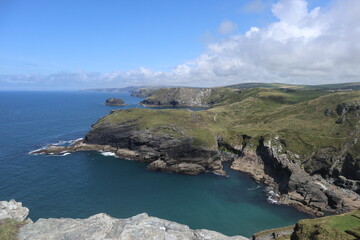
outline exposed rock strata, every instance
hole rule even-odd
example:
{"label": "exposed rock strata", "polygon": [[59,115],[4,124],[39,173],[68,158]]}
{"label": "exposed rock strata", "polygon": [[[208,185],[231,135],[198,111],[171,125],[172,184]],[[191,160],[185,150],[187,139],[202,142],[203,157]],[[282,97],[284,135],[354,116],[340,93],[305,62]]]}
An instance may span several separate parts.
{"label": "exposed rock strata", "polygon": [[97,128],[95,132],[90,131],[85,138],[84,142],[79,141],[71,147],[55,147],[41,150],[33,153],[60,154],[66,151],[85,151],[92,150],[113,152],[119,157],[140,161],[149,162],[148,170],[173,172],[182,174],[195,175],[209,170],[222,175],[226,175],[222,168],[221,161],[233,161],[231,168],[250,174],[256,181],[263,182],[273,187],[279,197],[275,200],[281,203],[293,206],[303,211],[317,215],[322,215],[324,211],[334,211],[341,212],[360,207],[360,202],[357,194],[341,189],[327,182],[320,175],[310,176],[300,166],[290,159],[295,156],[288,154],[281,154],[281,145],[280,140],[273,139],[265,141],[261,140],[256,150],[244,148],[240,154],[226,154],[208,149],[198,148],[191,144],[191,139],[184,138],[176,139],[164,136],[153,136],[150,132],[134,131],[126,131],[119,127],[116,131],[101,131]]}
{"label": "exposed rock strata", "polygon": [[141,103],[148,106],[176,106],[199,107],[210,107],[211,105],[209,98],[213,90],[209,88],[173,88],[171,89],[161,89],[156,92],[156,97],[155,95],[142,101]]}
{"label": "exposed rock strata", "polygon": [[242,156],[235,159],[231,167],[232,169],[242,171],[250,174],[253,179],[264,182],[268,185],[272,186],[277,191],[279,196],[277,200],[282,203],[293,206],[303,211],[317,215],[322,215],[324,211],[338,211],[340,212],[358,208],[360,207],[360,202],[357,194],[351,192],[347,192],[327,182],[320,176],[311,176],[306,172],[297,164],[288,158],[293,156],[290,154],[281,154],[281,146],[279,140],[274,139],[266,141],[262,139],[257,147],[256,152],[250,150],[244,151]]}

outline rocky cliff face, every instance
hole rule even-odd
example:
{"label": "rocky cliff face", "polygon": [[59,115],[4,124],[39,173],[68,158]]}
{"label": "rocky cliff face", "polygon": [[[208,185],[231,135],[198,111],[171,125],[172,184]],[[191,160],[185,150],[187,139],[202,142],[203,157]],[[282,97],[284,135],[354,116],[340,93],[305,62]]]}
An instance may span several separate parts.
{"label": "rocky cliff face", "polygon": [[199,107],[210,107],[211,105],[209,98],[212,92],[212,89],[206,88],[166,88],[159,90],[154,94],[150,97],[146,99],[141,102],[142,104],[150,106],[178,106]]}
{"label": "rocky cliff face", "polygon": [[277,194],[271,195],[272,200],[296,207],[301,210],[321,216],[323,211],[346,211],[360,207],[357,194],[350,192],[345,192],[340,188],[335,186],[317,175],[312,176],[302,169],[294,160],[297,156],[291,153],[283,153],[280,139],[261,139],[255,151],[245,149],[241,157],[236,158],[231,166],[233,169],[249,173],[256,181],[262,181],[271,186]]}
{"label": "rocky cliff face", "polygon": [[[221,173],[222,167],[220,157],[215,151],[194,145],[194,140],[188,136],[182,135],[175,137],[168,133],[162,132],[169,129],[165,127],[149,128],[145,130],[134,129],[133,122],[125,122],[122,124],[118,124],[115,129],[111,124],[103,124],[92,129],[84,138],[84,143],[94,145],[104,145],[111,146],[113,151],[119,156],[124,157],[123,153],[125,149],[133,152],[132,159],[151,163],[148,167],[149,170],[159,170],[194,175],[204,172],[207,169]],[[179,130],[174,127],[170,130],[178,133]]]}
{"label": "rocky cliff face", "polygon": [[[150,217],[146,213],[140,214],[130,218],[124,219],[113,218],[105,214],[101,213],[90,217],[86,219],[77,219],[63,218],[57,219],[53,218],[47,219],[40,219],[34,223],[31,221],[26,221],[27,224],[21,227],[16,239],[23,240],[57,240],[61,239],[72,240],[88,239],[95,240],[157,240],[162,239],[185,240],[246,240],[247,238],[240,236],[228,237],[220,233],[204,229],[198,230],[191,230],[188,226],[165,220],[154,217]],[[0,219],[14,219],[20,221],[24,221],[29,213],[29,209],[22,207],[22,203],[12,200],[8,202],[4,201],[0,201]]]}

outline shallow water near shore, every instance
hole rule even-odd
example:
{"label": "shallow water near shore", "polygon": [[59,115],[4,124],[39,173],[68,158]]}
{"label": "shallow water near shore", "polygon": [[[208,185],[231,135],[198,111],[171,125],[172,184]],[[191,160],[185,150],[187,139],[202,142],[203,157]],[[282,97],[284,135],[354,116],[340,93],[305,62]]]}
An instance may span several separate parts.
{"label": "shallow water near shore", "polygon": [[[30,209],[30,218],[35,221],[39,218],[60,217],[84,218],[97,213],[104,212],[114,217],[125,218],[144,212],[150,215],[189,225],[193,229],[204,228],[221,232],[227,235],[241,235],[249,237],[257,231],[294,224],[298,219],[310,217],[289,207],[268,204],[263,185],[258,185],[245,174],[227,169],[229,177],[223,177],[208,173],[197,176],[188,176],[166,173],[145,171],[146,164],[117,158],[96,152],[78,152],[63,156],[28,155],[28,152],[51,143],[67,143],[63,142],[83,137],[93,124],[101,117],[107,114],[113,109],[141,107],[138,103],[141,99],[130,96],[126,93],[48,92],[0,92],[0,134],[0,200],[16,199]],[[117,107],[102,105],[108,97],[120,97],[130,105]]]}

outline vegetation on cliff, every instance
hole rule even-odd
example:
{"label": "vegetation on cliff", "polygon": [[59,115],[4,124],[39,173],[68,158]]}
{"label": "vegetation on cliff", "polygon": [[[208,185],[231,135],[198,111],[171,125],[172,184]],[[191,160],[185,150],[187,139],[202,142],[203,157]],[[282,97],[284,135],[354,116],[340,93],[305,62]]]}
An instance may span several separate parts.
{"label": "vegetation on cliff", "polygon": [[3,240],[16,240],[17,238],[16,236],[20,229],[20,228],[26,224],[24,221],[21,221],[13,219],[2,219],[4,220],[0,220],[0,239]]}
{"label": "vegetation on cliff", "polygon": [[291,237],[292,240],[325,240],[330,239],[353,240],[360,239],[360,209],[349,213],[339,215],[331,216],[315,219],[307,219],[301,220],[295,225],[294,232]]}
{"label": "vegetation on cliff", "polygon": [[[106,123],[119,124],[130,120],[134,129],[147,129],[168,126],[158,131],[165,131],[173,137],[177,137],[182,133],[193,138],[196,144],[208,148],[217,148],[217,138],[220,137],[232,145],[242,144],[244,135],[249,136],[248,143],[255,146],[261,137],[276,137],[283,140],[283,149],[305,156],[322,147],[332,147],[339,150],[343,144],[352,138],[351,134],[354,130],[354,124],[356,124],[356,114],[352,113],[347,114],[346,120],[341,124],[336,123],[339,117],[336,113],[337,105],[346,102],[352,103],[360,100],[360,93],[356,91],[352,92],[341,92],[331,93],[326,91],[306,90],[289,91],[278,89],[263,89],[259,88],[241,91],[229,89],[217,88],[207,98],[208,102],[213,102],[213,108],[195,112],[182,109],[160,110],[136,109],[116,111],[100,120],[94,127]],[[328,109],[332,114],[323,114]],[[175,126],[177,131],[170,130]],[[160,92],[161,96],[165,93]]]}

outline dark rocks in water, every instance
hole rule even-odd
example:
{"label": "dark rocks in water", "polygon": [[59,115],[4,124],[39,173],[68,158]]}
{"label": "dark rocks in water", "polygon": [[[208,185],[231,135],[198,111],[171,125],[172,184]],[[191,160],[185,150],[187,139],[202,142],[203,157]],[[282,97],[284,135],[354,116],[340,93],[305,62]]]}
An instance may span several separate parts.
{"label": "dark rocks in water", "polygon": [[116,98],[110,98],[106,100],[105,105],[116,106],[122,106],[127,104],[121,99],[117,98]]}

